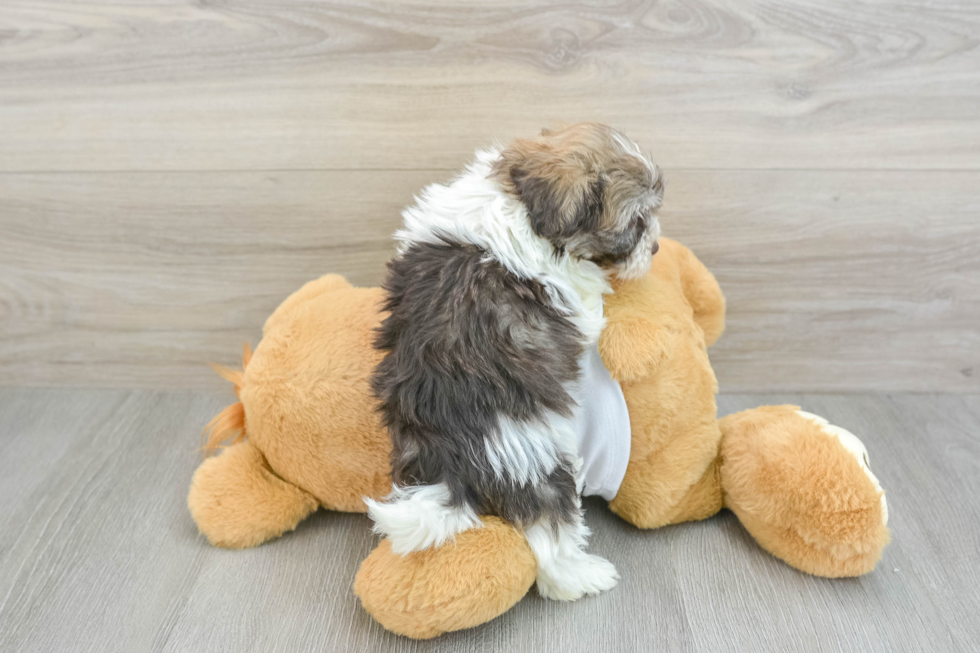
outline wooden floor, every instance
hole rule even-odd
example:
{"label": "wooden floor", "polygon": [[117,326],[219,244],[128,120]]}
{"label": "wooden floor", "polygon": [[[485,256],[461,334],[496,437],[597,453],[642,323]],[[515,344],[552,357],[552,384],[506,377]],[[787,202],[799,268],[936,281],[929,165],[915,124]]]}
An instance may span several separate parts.
{"label": "wooden floor", "polygon": [[376,543],[366,516],[320,512],[282,539],[248,551],[215,550],[198,534],[185,505],[186,489],[199,457],[195,449],[201,425],[229,399],[218,394],[78,390],[0,390],[0,650],[21,652],[252,651],[262,652],[425,651],[589,652],[602,651],[975,651],[980,638],[980,505],[980,397],[967,395],[810,396],[733,395],[720,397],[722,414],[767,403],[795,402],[860,435],[869,450],[872,466],[887,492],[893,541],[874,573],[855,580],[826,580],[799,573],[760,550],[729,512],[703,522],[642,532],[618,519],[598,500],[587,501],[588,521],[595,532],[590,548],[614,561],[624,578],[615,590],[571,604],[546,601],[532,592],[516,608],[487,625],[420,644],[388,634],[361,609],[350,588],[358,565]]}
{"label": "wooden floor", "polygon": [[233,362],[244,338],[255,344],[260,323],[291,290],[325,272],[339,272],[361,285],[379,282],[400,211],[425,184],[446,179],[480,147],[564,121],[599,120],[623,128],[666,170],[664,232],[687,243],[717,275],[730,301],[729,331],[712,355],[720,381],[728,391],[980,391],[980,3],[970,0],[909,0],[898,3],[845,0],[589,0],[401,1],[253,0],[124,2],[113,0],[4,0],[0,16],[0,385],[218,389],[205,361]]}

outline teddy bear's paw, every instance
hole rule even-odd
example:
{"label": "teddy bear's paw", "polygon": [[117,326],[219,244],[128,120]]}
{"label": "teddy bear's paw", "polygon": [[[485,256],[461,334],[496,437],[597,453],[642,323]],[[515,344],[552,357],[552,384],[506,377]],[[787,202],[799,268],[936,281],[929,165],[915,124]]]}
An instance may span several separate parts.
{"label": "teddy bear's paw", "polygon": [[870,469],[868,453],[861,440],[852,433],[842,428],[829,423],[825,418],[802,410],[797,410],[799,415],[814,423],[826,434],[836,438],[845,449],[855,458],[862,470],[880,493],[882,524],[887,526],[888,518],[887,504],[884,491],[877,478]]}
{"label": "teddy bear's paw", "polygon": [[619,575],[613,564],[599,556],[582,553],[572,558],[568,558],[547,567],[540,565],[536,581],[539,594],[548,599],[564,601],[573,601],[581,598],[587,594],[597,594],[613,588],[619,580]]}

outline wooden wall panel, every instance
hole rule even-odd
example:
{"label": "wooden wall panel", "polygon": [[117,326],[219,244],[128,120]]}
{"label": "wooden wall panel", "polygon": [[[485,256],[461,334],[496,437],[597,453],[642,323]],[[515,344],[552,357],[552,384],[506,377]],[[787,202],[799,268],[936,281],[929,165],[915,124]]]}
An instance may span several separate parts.
{"label": "wooden wall panel", "polygon": [[[0,382],[7,385],[95,385],[113,387],[208,387],[219,383],[204,364],[210,360],[233,364],[243,338],[256,343],[263,320],[285,296],[304,282],[326,272],[342,272],[358,285],[377,284],[392,250],[390,234],[399,224],[399,211],[425,183],[446,178],[443,171],[346,172],[82,173],[0,175],[0,280]],[[980,390],[980,243],[977,220],[980,172],[668,171],[663,231],[690,246],[717,275],[729,300],[729,329],[712,354],[724,390]]]}
{"label": "wooden wall panel", "polygon": [[812,0],[708,0],[464,3],[357,2],[254,0],[190,3],[168,0],[151,4],[76,0],[6,0],[0,10],[5,37],[0,56],[0,121],[4,125],[0,170],[15,170],[454,169],[489,138],[531,133],[556,121],[601,120],[616,124],[646,145],[667,168],[854,168],[975,169],[980,148],[980,48],[980,4],[959,0],[892,3]]}
{"label": "wooden wall panel", "polygon": [[449,176],[482,144],[528,134],[561,120],[600,119],[622,128],[642,143],[669,174],[664,230],[690,245],[718,275],[731,303],[730,331],[712,354],[725,390],[979,390],[980,244],[980,5],[960,0],[917,0],[901,3],[799,0],[650,0],[559,2],[327,2],[316,0],[133,3],[114,0],[9,0],[0,5],[0,385],[212,386],[205,360],[231,361],[242,339],[256,340],[262,320],[288,292],[315,275],[337,270],[359,283],[378,282],[400,210],[423,184]]}

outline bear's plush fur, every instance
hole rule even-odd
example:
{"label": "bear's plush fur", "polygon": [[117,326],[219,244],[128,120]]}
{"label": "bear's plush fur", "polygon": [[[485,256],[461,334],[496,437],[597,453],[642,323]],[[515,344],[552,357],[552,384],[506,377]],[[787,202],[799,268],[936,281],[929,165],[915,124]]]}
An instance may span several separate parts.
{"label": "bear's plush fur", "polygon": [[[610,509],[636,526],[646,528],[710,517],[723,508],[731,509],[762,547],[800,570],[826,577],[857,576],[873,569],[889,539],[884,494],[870,470],[860,442],[852,435],[792,406],[763,407],[716,419],[716,382],[706,350],[724,330],[725,301],[713,276],[686,247],[664,238],[649,275],[639,280],[618,283],[604,305],[608,322],[598,345],[605,365],[622,388],[629,410],[633,441],[626,475]],[[227,409],[210,424],[210,448],[232,437],[234,443],[203,462],[193,479],[187,504],[199,528],[214,545],[231,548],[251,547],[286,533],[317,508],[365,512],[363,497],[379,498],[389,492],[389,436],[382,430],[368,381],[380,355],[372,346],[382,295],[380,288],[353,288],[340,276],[328,275],[294,292],[269,318],[254,356],[246,348],[244,372],[221,371],[233,383],[241,401]],[[391,631],[421,639],[477,625],[501,614],[521,599],[535,581],[535,559],[526,541],[514,528],[494,517],[484,517],[484,527],[459,534],[454,544],[404,556],[395,555],[386,539],[363,562],[353,587],[366,610]]]}

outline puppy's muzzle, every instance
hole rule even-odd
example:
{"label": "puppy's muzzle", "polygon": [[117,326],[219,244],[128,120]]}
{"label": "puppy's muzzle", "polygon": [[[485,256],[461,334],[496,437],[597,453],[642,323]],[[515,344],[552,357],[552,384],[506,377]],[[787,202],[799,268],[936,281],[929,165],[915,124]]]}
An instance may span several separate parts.
{"label": "puppy's muzzle", "polygon": [[651,253],[651,255],[655,255],[659,250],[660,246],[659,241],[655,241],[652,246]]}

